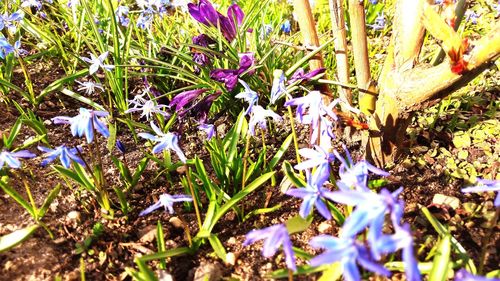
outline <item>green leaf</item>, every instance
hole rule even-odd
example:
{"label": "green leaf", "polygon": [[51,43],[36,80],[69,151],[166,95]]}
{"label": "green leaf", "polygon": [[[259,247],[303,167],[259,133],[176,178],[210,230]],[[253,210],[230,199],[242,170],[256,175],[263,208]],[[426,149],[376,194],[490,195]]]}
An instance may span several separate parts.
{"label": "green leaf", "polygon": [[227,150],[228,152],[227,163],[232,163],[234,159],[238,152],[237,145],[240,138],[240,136],[246,127],[248,126],[245,118],[244,111],[242,111],[238,117],[238,118],[234,126],[224,140],[230,140],[230,142],[225,144],[225,148],[226,148],[226,144],[228,144]]}
{"label": "green leaf", "polygon": [[272,207],[266,208],[254,209],[248,213],[247,213],[243,219],[243,221],[245,221],[251,217],[255,215],[257,215],[269,213],[273,212],[281,208],[281,204],[278,204]]}
{"label": "green leaf", "polygon": [[209,222],[209,226],[205,229],[209,234],[215,225],[221,217],[249,194],[258,188],[274,175],[275,172],[270,172],[263,175],[256,179],[246,187],[242,190],[236,194],[226,203],[218,210],[216,212],[212,219]]}
{"label": "green leaf", "polygon": [[288,78],[291,75],[300,67],[310,59],[313,57],[323,49],[333,42],[335,38],[333,38],[329,40],[322,45],[318,47],[314,50],[308,53],[308,54],[298,61],[287,70],[285,74]]}
{"label": "green leaf", "polygon": [[132,178],[132,186],[135,186],[138,182],[147,165],[148,161],[149,163],[149,159],[147,156],[140,161]]}
{"label": "green leaf", "polygon": [[36,102],[39,103],[42,101],[45,96],[51,92],[61,89],[64,85],[71,83],[75,80],[82,77],[86,76],[88,73],[88,69],[84,69],[77,72],[71,75],[62,78],[55,81],[50,84],[43,90],[39,94],[36,99]]}
{"label": "green leaf", "polygon": [[139,273],[135,275],[137,279],[137,280],[146,281],[157,281],[158,279],[155,275],[155,273],[148,267],[144,261],[140,260],[140,258],[136,258],[135,261],[139,269]]}
{"label": "green leaf", "polygon": [[15,139],[19,133],[21,128],[22,123],[22,119],[20,116],[16,121],[11,128],[10,134],[6,140],[4,135],[4,142],[5,148],[9,149],[10,150]]}
{"label": "green leaf", "polygon": [[[303,265],[301,266],[297,266],[297,270],[292,274],[295,276],[302,275],[306,275],[317,272],[320,272],[326,269],[322,266],[318,267],[313,267],[309,265]],[[281,269],[273,272],[267,276],[268,278],[279,279],[284,278],[288,278],[289,274],[289,270],[287,269]]]}
{"label": "green leaf", "polygon": [[64,88],[61,92],[62,93],[81,102],[86,104],[96,109],[96,110],[105,111],[105,108],[102,106],[85,97],[82,96],[68,89]]}
{"label": "green leaf", "polygon": [[31,204],[27,201],[16,191],[6,183],[2,180],[0,180],[0,186],[4,191],[7,194],[23,207],[23,208],[27,210],[34,219],[36,216],[34,208]]}
{"label": "green leaf", "polygon": [[293,168],[289,162],[288,161],[284,161],[282,166],[283,168],[283,170],[288,179],[297,187],[304,187],[307,185],[304,179],[299,175],[294,172]]}
{"label": "green leaf", "polygon": [[305,231],[309,226],[312,222],[314,216],[310,216],[306,219],[303,218],[299,215],[297,215],[292,218],[286,221],[286,227],[290,235],[291,234]]}
{"label": "green leaf", "polygon": [[279,149],[269,163],[267,169],[269,171],[274,169],[274,168],[280,160],[288,148],[291,143],[293,139],[293,134],[290,134],[285,140],[282,144]]}
{"label": "green leaf", "polygon": [[209,241],[216,254],[222,261],[226,262],[226,256],[227,254],[225,249],[223,245],[216,234],[210,234],[210,235],[208,238]]}
{"label": "green leaf", "polygon": [[39,210],[38,209],[38,213],[37,217],[40,219],[45,215],[50,205],[58,195],[60,191],[61,187],[60,183],[59,185],[58,183],[55,188],[51,190],[51,191],[45,200],[43,204]]}
{"label": "green leaf", "polygon": [[61,166],[56,166],[58,165],[52,167],[55,170],[62,175],[72,179],[82,186],[84,188],[89,190],[93,190],[94,189],[93,185],[90,184],[85,178],[81,178],[79,174],[72,171]]}
{"label": "green leaf", "polygon": [[25,228],[18,230],[15,231],[11,233],[0,237],[0,253],[1,253],[10,249],[21,243],[31,236],[34,232],[39,226],[37,225],[32,225]]}
{"label": "green leaf", "polygon": [[120,205],[122,211],[124,215],[127,215],[129,210],[129,206],[125,193],[118,187],[113,187],[113,189],[118,198]]}
{"label": "green leaf", "polygon": [[[165,242],[163,228],[161,223],[160,220],[158,220],[157,225],[157,234],[156,238],[157,242],[157,246],[158,252],[164,252],[166,251],[166,247]],[[160,261],[160,265],[161,269],[165,270],[166,268],[166,262],[165,258],[161,258]]]}
{"label": "green leaf", "polygon": [[139,260],[143,262],[145,262],[165,258],[182,255],[191,254],[193,253],[192,249],[191,249],[187,247],[178,247],[180,248],[176,248],[168,250],[163,252],[159,252],[154,254],[147,255],[137,258]]}
{"label": "green leaf", "polygon": [[445,235],[441,240],[437,246],[437,250],[433,262],[431,273],[429,275],[429,281],[443,281],[447,280],[448,272],[450,268],[451,241],[451,235]]}
{"label": "green leaf", "polygon": [[131,184],[133,181],[132,177],[129,170],[126,165],[117,158],[115,156],[111,155],[111,158],[113,162],[118,169],[123,179],[129,184]]}

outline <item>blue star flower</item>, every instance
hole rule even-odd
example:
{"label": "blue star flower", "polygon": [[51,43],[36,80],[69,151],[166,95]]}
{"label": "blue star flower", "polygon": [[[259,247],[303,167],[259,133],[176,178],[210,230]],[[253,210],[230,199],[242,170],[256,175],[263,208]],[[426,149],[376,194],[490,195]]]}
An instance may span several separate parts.
{"label": "blue star flower", "polygon": [[147,133],[139,133],[138,135],[141,137],[158,143],[155,147],[154,145],[152,152],[156,154],[166,149],[174,150],[178,156],[181,162],[185,163],[187,159],[184,154],[180,148],[178,144],[178,136],[175,134],[170,132],[164,133],[151,121],[151,126],[157,136]]}
{"label": "blue star flower", "polygon": [[323,165],[318,167],[312,176],[308,171],[307,174],[307,185],[303,188],[291,189],[286,192],[286,194],[294,197],[303,198],[299,213],[301,217],[306,218],[310,213],[313,206],[317,206],[316,207],[318,211],[325,219],[330,220],[332,217],[331,213],[326,205],[322,200],[325,199],[334,200],[334,193],[330,191],[323,187],[324,182],[328,179],[329,175],[329,169],[328,165]]}
{"label": "blue star flower", "polygon": [[262,131],[267,129],[266,117],[271,117],[275,122],[283,120],[281,119],[283,118],[271,110],[265,109],[258,105],[257,105],[252,108],[252,113],[249,122],[249,131],[252,136],[256,135],[255,134],[255,126],[258,124]]}
{"label": "blue star flower", "polygon": [[88,143],[92,143],[94,136],[94,130],[95,130],[105,137],[108,138],[110,135],[109,131],[105,124],[98,117],[105,117],[109,115],[109,113],[105,111],[88,110],[84,108],[80,108],[78,115],[73,117],[59,116],[52,119],[55,124],[70,124],[71,132],[73,136],[81,137],[85,135]]}
{"label": "blue star flower", "polygon": [[19,158],[32,158],[36,156],[36,155],[27,150],[23,150],[15,152],[10,152],[5,150],[0,152],[0,169],[2,169],[3,168],[5,164],[11,168],[18,169],[21,165]]}
{"label": "blue star flower", "polygon": [[83,166],[85,165],[84,161],[77,155],[79,148],[68,148],[62,145],[55,149],[51,149],[43,146],[38,146],[38,149],[45,152],[45,159],[41,163],[42,166],[46,166],[49,163],[53,161],[58,157],[64,167],[68,169],[71,164],[71,160],[76,162]]}
{"label": "blue star flower", "polygon": [[278,224],[263,229],[250,231],[246,236],[246,240],[244,241],[243,246],[247,246],[254,243],[259,240],[265,240],[263,246],[262,255],[267,258],[274,256],[278,249],[282,246],[285,256],[285,260],[288,268],[295,271],[296,269],[295,259],[291,241],[289,235],[288,231],[284,224]]}
{"label": "blue star flower", "polygon": [[245,90],[236,95],[235,98],[242,99],[247,102],[249,103],[249,107],[247,109],[245,113],[245,115],[252,111],[253,106],[257,104],[258,100],[258,94],[250,88],[248,84],[244,81],[243,80],[239,80],[240,84],[244,85]]}
{"label": "blue star flower", "polygon": [[462,192],[466,193],[473,192],[491,192],[496,191],[497,195],[494,202],[495,207],[499,207],[500,205],[500,180],[476,179],[479,185],[462,189]]}
{"label": "blue star flower", "polygon": [[90,54],[90,58],[82,57],[80,58],[86,62],[91,64],[89,68],[89,74],[91,75],[95,73],[99,68],[103,68],[107,71],[111,71],[114,67],[113,65],[104,64],[104,62],[108,56],[109,52],[104,52],[104,53],[100,55],[96,58],[94,54]]}
{"label": "blue star flower", "polygon": [[141,212],[140,212],[139,216],[143,216],[148,214],[162,207],[171,214],[175,213],[174,212],[173,208],[173,204],[177,202],[189,202],[193,201],[191,196],[185,195],[177,195],[161,194],[158,201],[154,204],[147,208]]}

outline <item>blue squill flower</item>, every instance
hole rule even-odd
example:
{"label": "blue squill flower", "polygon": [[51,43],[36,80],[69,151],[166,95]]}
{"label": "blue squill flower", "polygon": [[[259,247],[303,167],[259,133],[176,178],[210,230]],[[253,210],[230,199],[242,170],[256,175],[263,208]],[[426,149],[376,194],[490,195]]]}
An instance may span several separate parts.
{"label": "blue squill flower", "polygon": [[154,142],[158,142],[158,144],[154,146],[152,152],[156,154],[157,153],[161,152],[166,149],[172,150],[176,153],[179,158],[181,162],[186,163],[186,159],[187,160],[178,143],[179,137],[175,134],[170,132],[164,133],[151,121],[151,126],[157,136],[147,133],[139,133],[138,135],[143,138],[150,140]]}
{"label": "blue squill flower", "polygon": [[479,184],[475,186],[462,189],[462,192],[466,193],[475,192],[492,192],[496,191],[497,195],[494,201],[495,208],[500,206],[500,180],[499,180],[477,179],[477,182]]}
{"label": "blue squill flower", "polygon": [[146,121],[147,119],[149,121],[152,116],[152,114],[159,114],[167,117],[171,114],[169,114],[162,109],[167,108],[167,106],[165,105],[160,104],[156,104],[156,102],[152,100],[147,100],[145,103],[141,104],[137,103],[133,105],[135,106],[125,111],[125,113],[130,113],[140,111],[141,113],[140,119],[141,118],[146,117]]}
{"label": "blue squill flower", "polygon": [[16,169],[21,167],[21,163],[18,158],[32,158],[36,156],[36,155],[27,150],[23,150],[15,152],[10,152],[5,150],[0,152],[0,169],[1,169],[6,165],[12,168]]}
{"label": "blue squill flower", "polygon": [[126,27],[129,25],[130,21],[128,17],[129,11],[129,7],[120,5],[120,6],[117,7],[115,13],[116,21],[121,25],[125,27]]}
{"label": "blue squill flower", "polygon": [[242,99],[247,102],[249,103],[249,107],[247,109],[245,113],[246,116],[258,102],[258,94],[250,88],[248,84],[244,81],[243,80],[239,80],[240,84],[244,86],[244,91],[241,92],[235,96],[235,98]]}
{"label": "blue squill flower", "polygon": [[259,240],[265,240],[263,246],[262,255],[267,258],[274,256],[278,249],[282,246],[285,257],[286,264],[289,269],[295,271],[296,269],[295,259],[291,241],[289,235],[288,231],[284,224],[278,224],[263,229],[250,231],[246,236],[246,240],[244,241],[243,246],[247,246],[254,243]]}
{"label": "blue squill flower", "polygon": [[86,94],[89,95],[93,94],[96,90],[97,89],[99,89],[102,93],[104,90],[103,86],[102,84],[91,81],[83,81],[85,82],[76,81],[80,86],[78,89],[78,91],[85,91]]}
{"label": "blue squill flower", "polygon": [[0,31],[4,29],[6,27],[10,34],[15,34],[17,30],[17,24],[24,18],[24,14],[23,12],[19,10],[19,11],[15,12],[10,15],[6,12],[2,15],[0,15]]}
{"label": "blue squill flower", "polygon": [[354,237],[366,227],[370,224],[370,228],[381,229],[384,221],[383,219],[387,213],[389,213],[397,225],[403,213],[403,203],[396,197],[402,192],[402,187],[392,193],[383,188],[380,193],[380,195],[369,190],[343,190],[333,192],[332,201],[351,206],[357,206],[351,214],[345,221],[342,230],[342,234],[347,237]]}
{"label": "blue squill flower", "polygon": [[90,58],[82,57],[80,58],[84,61],[90,64],[91,64],[89,68],[89,74],[91,75],[95,73],[99,68],[103,68],[107,71],[111,71],[114,67],[114,65],[104,64],[104,63],[109,53],[107,51],[97,57],[94,56],[94,54],[90,54]]}
{"label": "blue squill flower", "polygon": [[109,131],[106,125],[98,117],[105,117],[109,115],[109,113],[105,111],[88,110],[84,108],[80,108],[78,115],[73,117],[59,116],[52,119],[55,124],[70,124],[71,132],[73,136],[81,137],[85,135],[88,143],[92,143],[94,136],[94,129],[106,138],[108,138],[110,135]]}
{"label": "blue squill flower", "polygon": [[283,22],[285,23],[282,23],[281,28],[280,26],[282,32],[287,34],[291,32],[291,24],[289,20],[288,19]]}
{"label": "blue squill flower", "polygon": [[285,79],[286,79],[283,71],[281,70],[275,70],[273,73],[273,82],[271,90],[270,99],[270,103],[272,104],[276,104],[277,100],[284,96],[286,94]]}
{"label": "blue squill flower", "polygon": [[493,278],[489,278],[482,276],[474,275],[469,272],[463,268],[456,272],[455,276],[454,281],[498,281],[498,279]]}
{"label": "blue squill flower", "polygon": [[382,12],[378,14],[378,15],[375,19],[374,24],[369,24],[368,26],[375,30],[381,30],[385,28],[386,24],[386,20],[383,12]]}
{"label": "blue squill flower", "polygon": [[43,146],[38,146],[39,150],[45,153],[45,158],[41,163],[42,166],[45,166],[51,162],[53,162],[59,156],[60,161],[65,168],[70,168],[71,160],[76,162],[85,167],[84,161],[78,156],[79,148],[67,148],[64,144],[55,149],[51,149]]}
{"label": "blue squill flower", "polygon": [[173,214],[174,213],[173,204],[177,202],[189,202],[193,201],[191,196],[187,195],[177,195],[161,194],[158,201],[154,204],[147,208],[141,212],[140,212],[139,216],[143,216],[148,214],[162,207],[171,214]]}
{"label": "blue squill flower", "polygon": [[15,52],[15,48],[9,43],[5,37],[1,37],[0,35],[0,58],[3,59],[9,54]]}
{"label": "blue squill flower", "polygon": [[261,130],[267,130],[267,124],[266,117],[270,117],[276,122],[283,120],[281,119],[283,118],[271,110],[267,109],[267,110],[258,105],[252,107],[252,109],[248,127],[249,132],[253,137],[255,134],[255,126],[258,124]]}
{"label": "blue squill flower", "polygon": [[198,126],[198,129],[204,131],[207,135],[207,140],[210,140],[215,134],[215,128],[213,124],[202,124]]}
{"label": "blue squill flower", "polygon": [[295,169],[299,170],[303,170],[310,169],[316,167],[326,165],[327,167],[329,163],[334,161],[335,157],[333,153],[328,152],[321,147],[316,145],[314,149],[308,148],[303,148],[299,150],[299,154],[303,157],[308,159],[294,166]]}
{"label": "blue squill flower", "polygon": [[311,259],[309,263],[313,266],[328,265],[336,262],[340,262],[344,278],[347,281],[361,281],[361,276],[357,264],[368,270],[383,276],[389,277],[392,274],[385,268],[374,260],[370,253],[362,243],[355,238],[343,236],[341,235],[339,238],[326,235],[321,235],[313,238],[309,243],[312,247],[325,249],[325,252]]}
{"label": "blue squill flower", "polygon": [[324,199],[333,200],[334,193],[323,187],[324,182],[328,179],[329,175],[329,168],[327,165],[323,165],[318,167],[312,175],[307,171],[307,183],[305,187],[301,188],[291,189],[286,192],[286,194],[291,196],[296,197],[303,199],[299,212],[301,217],[306,218],[311,212],[313,206],[315,206],[318,211],[325,219],[329,220],[333,217],[327,206],[323,201]]}
{"label": "blue squill flower", "polygon": [[116,145],[115,145],[118,150],[123,154],[125,154],[127,150],[126,151],[126,146],[119,140],[117,140],[116,143]]}

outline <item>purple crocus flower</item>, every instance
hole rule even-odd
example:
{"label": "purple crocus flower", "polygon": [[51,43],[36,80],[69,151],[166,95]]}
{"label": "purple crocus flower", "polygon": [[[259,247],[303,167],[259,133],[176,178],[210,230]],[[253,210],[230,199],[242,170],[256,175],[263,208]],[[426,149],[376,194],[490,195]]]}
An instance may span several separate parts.
{"label": "purple crocus flower", "polygon": [[216,81],[224,83],[224,84],[226,88],[229,92],[233,90],[236,86],[238,81],[238,70],[230,69],[215,69],[210,72],[210,78]]}
{"label": "purple crocus flower", "polygon": [[244,17],[244,14],[240,7],[236,4],[231,5],[228,9],[227,17],[217,12],[210,2],[206,0],[200,0],[198,5],[192,3],[188,4],[188,10],[191,15],[195,19],[199,22],[207,26],[219,27],[222,34],[228,42],[232,41],[236,38],[237,30],[237,26],[241,25]]}
{"label": "purple crocus flower", "polygon": [[188,104],[195,100],[196,98],[208,90],[209,89],[195,89],[193,90],[185,91],[177,95],[170,101],[169,106],[171,108],[175,106],[175,111],[179,112],[182,109]]}
{"label": "purple crocus flower", "polygon": [[[248,53],[240,53],[239,56],[240,60],[239,65],[237,72],[238,75],[242,75],[245,72],[251,67],[255,64],[255,57],[254,53],[250,52],[246,52]],[[255,70],[252,70],[247,73],[250,75],[254,74]]]}
{"label": "purple crocus flower", "polygon": [[189,108],[184,110],[179,113],[179,117],[183,117],[186,113],[190,112],[193,117],[197,119],[199,123],[205,123],[208,117],[209,112],[212,104],[214,100],[218,98],[222,93],[221,91],[217,91],[214,93],[206,96],[200,100],[200,101],[193,105]]}
{"label": "purple crocus flower", "polygon": [[326,68],[319,68],[306,73],[305,72],[303,68],[299,68],[291,77],[288,82],[288,84],[291,84],[297,81],[305,82],[309,81],[316,76],[320,75],[326,71]]}
{"label": "purple crocus flower", "polygon": [[476,179],[479,185],[462,189],[462,192],[466,193],[475,192],[492,192],[496,191],[497,195],[494,201],[495,208],[496,207],[500,207],[500,180]]}
{"label": "purple crocus flower", "polygon": [[67,148],[64,144],[55,149],[51,149],[43,146],[38,146],[39,150],[45,153],[45,159],[41,162],[41,166],[45,166],[51,162],[53,162],[58,156],[61,163],[66,169],[70,168],[71,160],[76,162],[85,167],[84,161],[76,154],[79,152],[79,148]]}
{"label": "purple crocus flower", "polygon": [[274,256],[278,249],[282,246],[285,256],[285,260],[288,268],[295,271],[296,269],[295,259],[291,241],[289,235],[288,231],[284,224],[278,224],[263,229],[250,231],[246,236],[246,240],[244,241],[243,246],[247,246],[254,243],[259,240],[265,240],[262,251],[262,255],[267,258]]}
{"label": "purple crocus flower", "polygon": [[[193,47],[192,52],[193,61],[197,64],[201,66],[205,66],[210,64],[210,58],[205,53],[196,51],[195,49],[193,52]],[[212,39],[205,34],[201,34],[192,38],[193,44],[196,45],[206,48],[208,48],[209,44],[214,42]]]}
{"label": "purple crocus flower", "polygon": [[162,207],[171,214],[175,213],[174,212],[173,208],[173,204],[177,202],[189,202],[193,201],[192,197],[188,195],[170,195],[165,193],[160,195],[158,202],[152,205],[141,212],[140,212],[139,216],[143,216],[148,214]]}
{"label": "purple crocus flower", "polygon": [[36,155],[27,150],[23,150],[15,152],[10,152],[5,150],[0,152],[0,169],[1,169],[6,165],[12,168],[16,169],[21,167],[21,163],[18,158],[32,158],[36,156]]}
{"label": "purple crocus flower", "polygon": [[186,163],[186,158],[184,154],[180,148],[178,142],[179,137],[175,134],[170,132],[164,133],[151,121],[151,126],[157,136],[147,133],[139,133],[138,135],[143,138],[150,140],[154,142],[158,142],[158,144],[154,146],[152,152],[156,154],[166,149],[174,150],[179,158],[181,162]]}
{"label": "purple crocus flower", "polygon": [[105,117],[109,115],[109,113],[105,111],[88,110],[84,108],[80,108],[78,115],[73,117],[59,116],[52,119],[55,124],[70,124],[71,131],[72,135],[80,137],[85,135],[88,143],[92,143],[94,136],[94,129],[102,135],[107,138],[108,138],[110,134],[108,129],[104,123],[98,117]]}
{"label": "purple crocus flower", "polygon": [[309,244],[313,247],[326,249],[326,251],[310,260],[310,264],[313,266],[328,265],[339,261],[343,269],[343,273],[345,281],[357,281],[361,280],[361,276],[357,264],[358,263],[366,269],[386,277],[391,275],[390,271],[374,261],[369,252],[363,244],[355,238],[348,237],[340,235],[340,238],[324,235],[313,237]]}
{"label": "purple crocus flower", "polygon": [[328,179],[329,175],[329,167],[326,165],[321,165],[312,175],[306,170],[307,185],[303,188],[290,189],[285,193],[290,196],[297,197],[303,199],[299,212],[301,217],[306,218],[311,212],[313,205],[315,206],[318,211],[325,219],[330,220],[332,217],[331,213],[326,205],[322,200],[325,199],[333,200],[333,194],[334,193],[323,187],[324,182]]}

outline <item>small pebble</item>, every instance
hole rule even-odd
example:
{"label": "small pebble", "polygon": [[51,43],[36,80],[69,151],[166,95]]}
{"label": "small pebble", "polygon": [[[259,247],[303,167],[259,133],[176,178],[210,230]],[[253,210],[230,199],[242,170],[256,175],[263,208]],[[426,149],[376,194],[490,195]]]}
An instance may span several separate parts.
{"label": "small pebble", "polygon": [[178,229],[182,229],[183,228],[183,224],[181,220],[177,217],[172,217],[169,219],[169,223],[171,223],[174,227]]}
{"label": "small pebble", "polygon": [[71,211],[67,214],[67,218],[72,221],[78,223],[81,221],[81,213],[78,211]]}
{"label": "small pebble", "polygon": [[194,276],[194,281],[216,281],[221,280],[222,276],[222,273],[220,264],[216,263],[215,264],[211,263],[202,263],[196,270]]}
{"label": "small pebble", "polygon": [[322,234],[330,233],[332,229],[332,226],[330,222],[328,221],[322,221],[318,226],[318,232],[320,232]]}
{"label": "small pebble", "polygon": [[233,266],[236,264],[236,257],[234,253],[230,252],[229,251],[226,255],[226,263]]}

